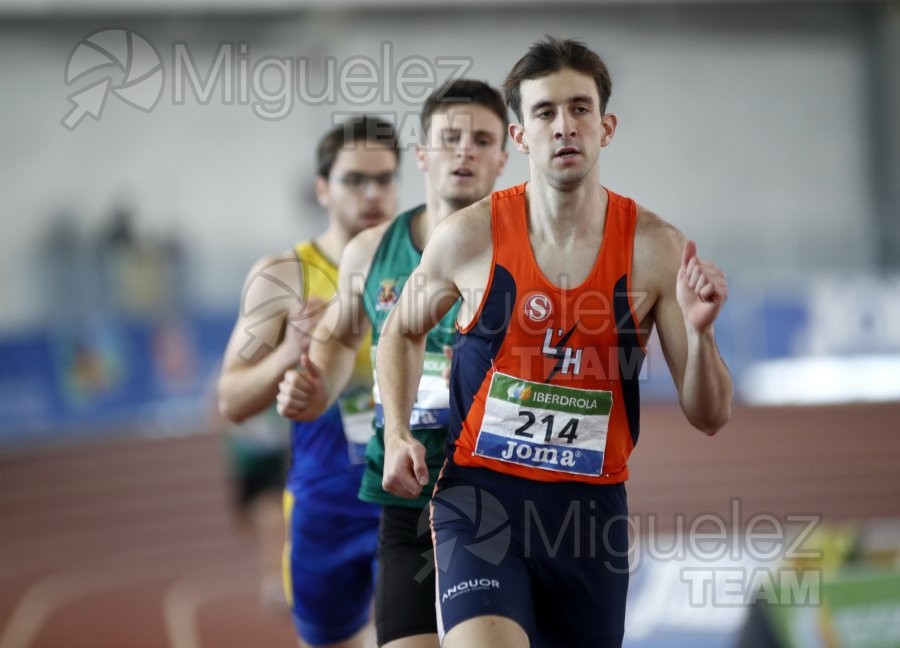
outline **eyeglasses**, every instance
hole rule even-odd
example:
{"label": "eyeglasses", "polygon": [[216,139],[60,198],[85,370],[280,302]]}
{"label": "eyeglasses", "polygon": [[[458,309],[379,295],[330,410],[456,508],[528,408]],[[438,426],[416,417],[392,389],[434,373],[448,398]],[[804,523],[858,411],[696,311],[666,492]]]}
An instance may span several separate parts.
{"label": "eyeglasses", "polygon": [[397,176],[396,172],[387,172],[379,174],[371,175],[355,172],[351,172],[334,179],[351,190],[362,190],[371,182],[381,189],[386,189],[392,186],[396,180]]}

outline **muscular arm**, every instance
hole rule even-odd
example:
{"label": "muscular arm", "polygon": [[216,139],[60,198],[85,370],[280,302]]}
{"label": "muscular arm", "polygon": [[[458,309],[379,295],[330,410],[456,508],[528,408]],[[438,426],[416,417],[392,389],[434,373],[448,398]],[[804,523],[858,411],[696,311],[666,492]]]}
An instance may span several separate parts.
{"label": "muscular arm", "polygon": [[279,388],[278,401],[280,414],[296,420],[309,421],[322,415],[337,399],[351,376],[359,348],[371,326],[364,310],[364,293],[366,277],[376,250],[387,228],[383,226],[364,231],[356,237],[344,248],[339,268],[337,296],[325,312],[312,333],[308,357],[305,361],[304,372],[288,370]]}
{"label": "muscular arm", "polygon": [[219,411],[230,421],[239,422],[262,411],[274,402],[278,389],[278,384],[285,371],[297,364],[305,344],[302,328],[309,322],[308,316],[315,305],[302,303],[302,279],[299,262],[293,254],[287,253],[281,256],[262,258],[254,264],[247,277],[241,299],[240,311],[225,352],[217,388]]}
{"label": "muscular arm", "polygon": [[455,234],[452,227],[446,222],[436,229],[426,247],[419,265],[410,277],[384,325],[377,349],[378,385],[384,406],[386,442],[390,436],[410,440],[408,421],[415,401],[423,364],[427,335],[461,296],[454,282],[452,268],[459,262],[452,257]]}
{"label": "muscular arm", "polygon": [[441,319],[459,298],[463,297],[462,313],[473,308],[466,298],[472,292],[464,288],[472,283],[471,276],[479,276],[477,269],[485,248],[490,254],[489,202],[485,219],[485,205],[483,201],[455,214],[439,225],[430,238],[419,265],[406,284],[381,333],[376,359],[378,385],[384,407],[385,423],[385,461],[383,485],[386,490],[399,496],[417,497],[428,480],[424,447],[412,437],[409,427],[410,414],[414,405],[423,364],[427,334]]}
{"label": "muscular arm", "polygon": [[678,391],[680,405],[687,419],[693,426],[709,435],[717,433],[730,419],[732,399],[732,381],[728,370],[717,349],[713,324],[727,296],[727,284],[721,270],[715,265],[696,256],[696,247],[677,230],[651,214],[644,214],[639,225],[635,248],[635,277],[653,287],[658,296],[653,312],[664,354]]}

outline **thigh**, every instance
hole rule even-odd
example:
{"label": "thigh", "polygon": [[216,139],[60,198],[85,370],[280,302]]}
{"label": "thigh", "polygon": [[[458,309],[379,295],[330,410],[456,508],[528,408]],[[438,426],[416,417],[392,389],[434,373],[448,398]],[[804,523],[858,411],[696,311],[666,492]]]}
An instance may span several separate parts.
{"label": "thigh", "polygon": [[[629,578],[627,505],[623,485],[557,488],[558,493],[541,502],[540,517],[532,520],[531,543],[535,583],[535,607],[536,629],[535,646],[582,645],[600,648],[616,648],[622,645],[624,630],[625,606]],[[544,523],[537,529],[539,520]]]}
{"label": "thigh", "polygon": [[285,570],[286,588],[298,633],[307,642],[313,644],[333,643],[347,638],[359,631],[368,621],[374,586],[374,561],[377,542],[377,519],[347,516],[311,510],[307,507],[294,505],[289,518],[289,534]]}
{"label": "thigh", "polygon": [[519,624],[511,619],[499,616],[477,616],[454,626],[445,636],[441,648],[469,648],[473,646],[489,646],[493,648],[529,648],[532,644],[527,634]]}
{"label": "thigh", "polygon": [[468,481],[458,476],[445,475],[438,481],[431,505],[431,522],[434,535],[437,582],[438,628],[442,638],[455,627],[480,617],[494,616],[512,620],[526,632],[532,631],[532,591],[528,566],[522,554],[516,517],[508,513],[516,507],[513,500],[507,500],[504,489],[492,483],[491,475],[487,475],[485,483]]}
{"label": "thigh", "polygon": [[437,627],[434,598],[435,594],[435,583],[433,549],[427,509],[392,506],[384,506],[379,528],[375,607],[377,637],[379,646],[398,639],[425,634],[437,634]]}

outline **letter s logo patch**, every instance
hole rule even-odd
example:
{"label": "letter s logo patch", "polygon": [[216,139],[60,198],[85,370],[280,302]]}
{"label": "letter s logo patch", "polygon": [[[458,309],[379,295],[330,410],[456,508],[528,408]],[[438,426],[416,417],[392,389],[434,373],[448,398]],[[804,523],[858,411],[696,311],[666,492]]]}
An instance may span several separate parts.
{"label": "letter s logo patch", "polygon": [[524,301],[524,312],[526,316],[534,322],[542,322],[548,319],[553,313],[553,305],[551,299],[545,293],[534,293]]}

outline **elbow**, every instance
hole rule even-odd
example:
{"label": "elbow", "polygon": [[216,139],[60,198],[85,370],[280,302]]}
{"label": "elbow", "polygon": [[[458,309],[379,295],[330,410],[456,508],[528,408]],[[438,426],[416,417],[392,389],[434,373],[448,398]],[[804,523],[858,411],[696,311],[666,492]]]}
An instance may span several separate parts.
{"label": "elbow", "polygon": [[240,424],[247,418],[235,406],[228,398],[220,395],[218,399],[218,410],[221,415],[230,422],[234,424]]}
{"label": "elbow", "polygon": [[730,382],[722,389],[704,393],[698,393],[692,390],[687,394],[681,392],[679,400],[683,411],[689,423],[707,436],[714,436],[729,423],[732,415],[733,393]]}
{"label": "elbow", "polygon": [[239,404],[229,391],[226,384],[224,375],[217,386],[217,408],[220,415],[233,424],[240,424],[247,418],[247,414],[239,408]]}
{"label": "elbow", "polygon": [[682,409],[688,422],[695,428],[710,437],[715,435],[728,424],[731,418],[732,410],[732,401],[730,397],[722,400],[715,404],[707,402],[702,405],[698,403],[688,403],[681,401]]}
{"label": "elbow", "polygon": [[695,425],[701,432],[707,436],[711,437],[716,435],[722,428],[724,428],[728,421],[726,419],[722,422],[707,423],[703,425]]}
{"label": "elbow", "polygon": [[727,425],[731,417],[731,405],[729,401],[728,405],[719,411],[701,417],[693,417],[689,419],[691,425],[706,435],[711,437],[716,435],[722,429]]}

